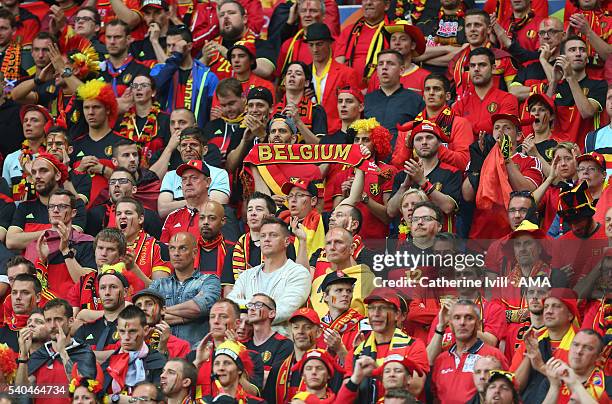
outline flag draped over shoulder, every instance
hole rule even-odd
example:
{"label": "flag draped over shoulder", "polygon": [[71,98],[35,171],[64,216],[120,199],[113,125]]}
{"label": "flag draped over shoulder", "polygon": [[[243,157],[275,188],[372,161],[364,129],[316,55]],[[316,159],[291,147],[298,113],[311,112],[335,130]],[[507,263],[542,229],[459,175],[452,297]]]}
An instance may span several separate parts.
{"label": "flag draped over shoulder", "polygon": [[[310,259],[313,253],[319,249],[324,248],[325,244],[325,232],[323,220],[317,209],[312,209],[301,222],[306,233],[307,247],[308,258]],[[279,214],[279,218],[289,223],[291,218],[291,214],[287,209]],[[296,253],[299,249],[299,241],[296,236],[293,242]]]}
{"label": "flag draped over shoulder", "polygon": [[610,207],[612,207],[612,185],[608,185],[603,191],[596,206],[596,212],[593,219],[603,225],[605,224],[605,215]]}

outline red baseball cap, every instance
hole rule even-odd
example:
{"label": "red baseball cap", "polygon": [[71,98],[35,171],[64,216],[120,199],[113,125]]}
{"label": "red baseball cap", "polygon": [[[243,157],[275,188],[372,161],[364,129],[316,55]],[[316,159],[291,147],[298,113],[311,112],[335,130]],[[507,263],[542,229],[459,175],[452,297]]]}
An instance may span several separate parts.
{"label": "red baseball cap", "polygon": [[252,61],[251,66],[252,71],[257,67],[256,58],[256,47],[254,41],[237,41],[227,52],[227,59],[231,61],[231,56],[232,52],[236,49],[240,49],[244,51],[248,54]]}
{"label": "red baseball cap", "polygon": [[208,177],[210,177],[210,170],[206,164],[201,160],[190,160],[189,162],[181,164],[177,169],[176,172],[181,177],[185,171],[191,169],[196,170],[204,174]]}
{"label": "red baseball cap", "polygon": [[535,93],[530,95],[527,99],[526,104],[530,109],[533,103],[539,102],[543,103],[553,114],[555,111],[555,107],[554,100],[546,95],[547,94],[539,93]]}
{"label": "red baseball cap", "polygon": [[308,192],[312,196],[322,197],[322,188],[318,188],[316,181],[308,181],[298,178],[297,178],[285,183],[281,188],[281,190],[284,194],[288,195],[293,187],[297,187],[303,190]]}
{"label": "red baseball cap", "polygon": [[576,159],[577,163],[579,163],[583,161],[593,161],[599,165],[602,169],[602,170],[606,170],[606,163],[605,159],[603,155],[597,152],[591,152],[580,155]]}
{"label": "red baseball cap", "polygon": [[316,311],[311,308],[304,307],[297,310],[292,314],[288,321],[291,322],[298,318],[304,318],[316,325],[320,325],[321,323],[320,319]]}
{"label": "red baseball cap", "polygon": [[549,298],[556,298],[562,302],[574,316],[574,321],[579,323],[580,319],[577,305],[578,297],[575,291],[571,289],[567,288],[552,288],[549,295],[545,300]]}
{"label": "red baseball cap", "polygon": [[522,126],[520,119],[516,116],[510,114],[501,113],[492,115],[491,119],[493,126],[497,120],[504,119],[511,121],[516,127],[518,127]]}
{"label": "red baseball cap", "polygon": [[299,362],[294,365],[291,370],[303,372],[303,369],[307,362],[311,360],[320,360],[324,364],[328,371],[331,377],[335,372],[339,371],[343,373],[340,367],[336,363],[334,358],[324,349],[317,348],[308,350]]}
{"label": "red baseball cap", "polygon": [[20,112],[20,120],[23,121],[25,114],[30,111],[36,111],[40,113],[44,116],[46,122],[52,121],[53,119],[50,114],[48,110],[44,107],[40,105],[34,104],[29,104],[21,107]]}
{"label": "red baseball cap", "polygon": [[421,376],[426,374],[425,370],[415,362],[411,359],[405,356],[404,352],[399,350],[395,350],[389,353],[384,359],[384,364],[373,371],[372,375],[376,377],[380,377],[383,375],[384,369],[386,365],[393,362],[402,364],[407,371],[408,371],[410,375],[415,371]]}
{"label": "red baseball cap", "polygon": [[358,101],[359,103],[363,104],[364,102],[364,97],[362,92],[357,88],[356,88],[348,86],[347,87],[339,88],[337,91],[337,95],[344,93],[350,94],[354,96]]}
{"label": "red baseball cap", "polygon": [[369,296],[364,299],[364,303],[368,304],[372,303],[376,301],[383,301],[392,304],[398,311],[401,310],[400,299],[395,290],[384,288],[376,288],[371,292]]}
{"label": "red baseball cap", "polygon": [[433,134],[442,142],[447,143],[451,142],[449,136],[434,122],[428,120],[424,120],[417,123],[412,129],[411,135],[409,143],[412,146],[414,138],[417,134],[424,132]]}

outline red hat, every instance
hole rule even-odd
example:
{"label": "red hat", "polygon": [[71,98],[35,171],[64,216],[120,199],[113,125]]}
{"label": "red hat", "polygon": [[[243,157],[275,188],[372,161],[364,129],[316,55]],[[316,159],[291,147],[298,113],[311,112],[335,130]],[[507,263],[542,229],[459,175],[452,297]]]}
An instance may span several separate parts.
{"label": "red hat", "polygon": [[311,349],[306,352],[300,361],[295,364],[291,369],[293,371],[298,371],[303,372],[303,369],[307,362],[311,360],[320,360],[326,367],[329,373],[330,377],[336,372],[344,373],[342,369],[337,365],[335,360],[327,351],[323,349],[318,348],[316,349]]}
{"label": "red hat", "polygon": [[168,4],[165,0],[144,0],[141,5],[140,10],[142,10],[146,7],[151,7],[160,9],[168,11],[167,10],[169,9]]}
{"label": "red hat", "polygon": [[59,161],[54,155],[45,152],[43,153],[39,153],[36,157],[36,159],[41,159],[45,160],[49,163],[61,174],[61,179],[60,177],[59,184],[61,185],[67,180],[69,175],[66,165]]}
{"label": "red hat", "polygon": [[419,56],[424,53],[426,48],[426,44],[424,36],[420,29],[413,25],[407,21],[403,20],[397,20],[389,24],[384,26],[384,29],[391,35],[398,32],[404,32],[408,34],[412,39],[415,44],[415,48],[413,52],[414,56]]}
{"label": "red hat", "polygon": [[352,95],[357,99],[360,104],[364,103],[364,97],[362,92],[357,88],[356,88],[349,86],[345,86],[347,87],[339,88],[337,90],[337,95],[344,93],[347,93]]}
{"label": "red hat", "polygon": [[25,114],[30,111],[37,111],[43,115],[45,119],[45,122],[48,122],[53,120],[53,119],[48,110],[44,107],[40,105],[34,104],[29,104],[21,107],[20,112],[20,120],[23,121]]}
{"label": "red hat", "polygon": [[189,169],[193,169],[198,171],[202,173],[208,177],[210,177],[210,170],[206,164],[201,160],[190,160],[189,162],[181,164],[177,169],[176,172],[181,177],[185,171]]}
{"label": "red hat", "polygon": [[311,308],[304,307],[297,310],[292,314],[288,321],[291,322],[298,318],[304,318],[308,320],[312,323],[316,325],[320,325],[321,323],[320,319],[316,311]]}
{"label": "red hat", "polygon": [[411,135],[409,141],[410,148],[412,147],[414,138],[417,134],[424,132],[434,134],[441,142],[446,143],[450,143],[450,137],[434,122],[428,120],[424,120],[417,123],[412,129]]}
{"label": "red hat", "polygon": [[248,54],[252,61],[251,66],[252,71],[257,67],[256,60],[256,47],[254,41],[237,41],[233,46],[228,49],[227,54],[227,59],[231,61],[231,56],[232,52],[236,49],[240,49],[244,51]]}
{"label": "red hat", "polygon": [[384,301],[393,305],[399,311],[401,308],[400,298],[394,290],[385,288],[376,288],[371,292],[369,296],[364,299],[364,303],[368,304],[372,303],[376,301]]}
{"label": "red hat", "polygon": [[491,120],[493,125],[494,125],[496,121],[502,119],[506,119],[510,121],[517,127],[523,126],[520,120],[517,116],[511,115],[512,114],[498,113],[500,114],[496,114],[492,115]]}
{"label": "red hat", "polygon": [[322,192],[323,188],[318,186],[321,184],[314,181],[307,181],[300,178],[291,178],[290,182],[286,182],[281,188],[281,190],[284,194],[288,195],[293,187],[297,187],[309,193],[313,196],[322,197]]}
{"label": "red hat", "polygon": [[552,288],[549,295],[545,300],[552,297],[556,298],[562,302],[574,316],[574,322],[577,322],[579,324],[580,319],[577,305],[578,297],[575,291],[571,289],[567,288]]}
{"label": "red hat", "polygon": [[555,107],[554,100],[546,95],[547,94],[539,93],[533,93],[535,94],[531,94],[527,99],[526,104],[527,105],[529,109],[534,103],[539,102],[543,103],[553,114],[555,111]]}
{"label": "red hat", "polygon": [[577,163],[579,163],[583,161],[593,161],[599,165],[605,172],[606,168],[606,163],[605,159],[603,155],[597,152],[590,152],[581,155],[577,157],[576,158]]}
{"label": "red hat", "polygon": [[384,360],[383,365],[374,370],[372,374],[375,377],[381,377],[384,371],[384,367],[388,364],[393,362],[402,364],[411,376],[415,371],[421,376],[425,375],[426,373],[425,369],[424,369],[411,359],[405,356],[405,352],[399,350],[395,350],[388,353]]}

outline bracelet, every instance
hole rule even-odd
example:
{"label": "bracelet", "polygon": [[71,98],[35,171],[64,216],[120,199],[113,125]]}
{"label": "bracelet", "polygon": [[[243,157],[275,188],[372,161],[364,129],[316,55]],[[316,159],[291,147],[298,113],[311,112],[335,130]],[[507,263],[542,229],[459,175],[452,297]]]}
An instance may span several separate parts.
{"label": "bracelet", "polygon": [[105,170],[106,167],[103,165],[102,164],[102,168],[101,175],[104,176]]}
{"label": "bracelet", "polygon": [[420,187],[423,192],[427,195],[430,195],[435,189],[432,183],[428,180]]}
{"label": "bracelet", "polygon": [[435,331],[435,333],[441,336],[444,336],[444,331],[441,331],[436,328]]}
{"label": "bracelet", "polygon": [[25,363],[29,363],[27,362],[30,360],[26,359],[17,358],[16,361],[17,364]]}

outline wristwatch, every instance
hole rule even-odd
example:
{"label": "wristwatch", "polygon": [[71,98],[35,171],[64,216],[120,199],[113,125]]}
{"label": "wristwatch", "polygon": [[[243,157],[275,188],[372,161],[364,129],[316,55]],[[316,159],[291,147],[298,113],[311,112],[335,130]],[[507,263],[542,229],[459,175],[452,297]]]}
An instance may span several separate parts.
{"label": "wristwatch", "polygon": [[365,193],[363,193],[362,196],[362,203],[367,204],[369,201],[369,196]]}
{"label": "wristwatch", "polygon": [[111,397],[111,403],[119,403],[120,399],[120,394],[113,394]]}
{"label": "wristwatch", "polygon": [[71,76],[73,75],[73,71],[72,68],[68,67],[65,67],[62,72],[61,75],[62,78],[66,78]]}
{"label": "wristwatch", "polygon": [[64,259],[73,259],[75,258],[75,254],[73,250],[69,250],[68,253],[62,255]]}

